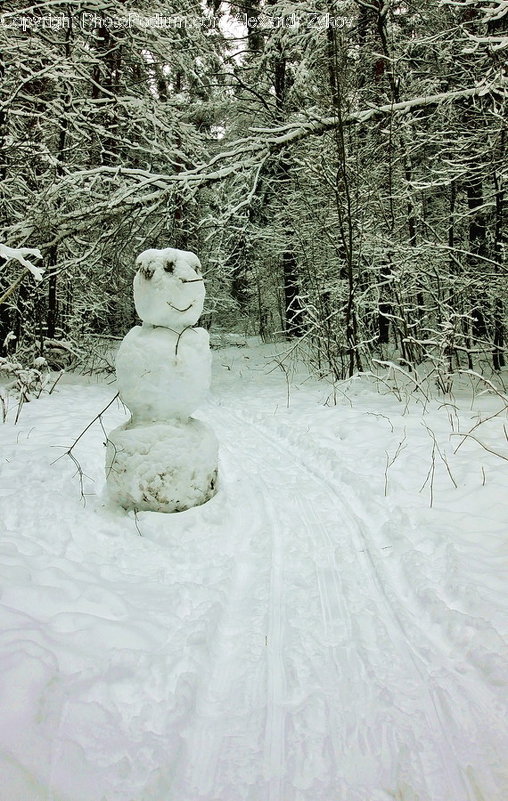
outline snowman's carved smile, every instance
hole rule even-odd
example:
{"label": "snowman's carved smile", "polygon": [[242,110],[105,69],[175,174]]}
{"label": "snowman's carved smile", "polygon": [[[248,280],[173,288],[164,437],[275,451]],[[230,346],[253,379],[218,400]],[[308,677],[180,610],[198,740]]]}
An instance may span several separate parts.
{"label": "snowman's carved smile", "polygon": [[189,306],[184,309],[180,309],[168,301],[166,301],[168,305],[171,308],[181,313],[185,313],[193,307],[194,303],[190,303]]}

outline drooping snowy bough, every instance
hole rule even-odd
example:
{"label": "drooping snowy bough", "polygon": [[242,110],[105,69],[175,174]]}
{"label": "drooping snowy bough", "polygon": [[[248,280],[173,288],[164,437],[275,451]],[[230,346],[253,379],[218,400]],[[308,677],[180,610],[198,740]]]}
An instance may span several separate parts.
{"label": "drooping snowy bough", "polygon": [[143,325],[132,328],[122,341],[116,360],[116,370],[120,397],[131,412],[131,420],[110,433],[107,444],[106,463],[107,484],[110,499],[127,509],[173,512],[182,511],[207,501],[216,493],[218,446],[214,433],[191,415],[202,401],[210,385],[211,359],[208,334],[205,329],[194,327],[202,313],[205,291],[199,259],[194,253],[167,248],[162,250],[145,250],[137,259],[138,270],[134,279],[134,302]]}

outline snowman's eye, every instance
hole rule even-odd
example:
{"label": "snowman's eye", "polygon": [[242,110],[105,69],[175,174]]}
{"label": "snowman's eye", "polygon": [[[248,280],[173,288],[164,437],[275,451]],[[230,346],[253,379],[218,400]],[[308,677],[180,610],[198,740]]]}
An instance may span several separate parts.
{"label": "snowman's eye", "polygon": [[168,273],[173,273],[174,271],[175,264],[171,261],[167,261],[164,265],[164,271]]}
{"label": "snowman's eye", "polygon": [[149,266],[145,264],[140,267],[140,272],[146,280],[150,280],[153,276],[154,272],[154,269],[150,266]]}

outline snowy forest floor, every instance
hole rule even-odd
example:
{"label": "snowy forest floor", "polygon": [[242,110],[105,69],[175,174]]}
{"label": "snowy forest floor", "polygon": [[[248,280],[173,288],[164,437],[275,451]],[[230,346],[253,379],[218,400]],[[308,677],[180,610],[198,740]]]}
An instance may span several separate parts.
{"label": "snowy forest floor", "polygon": [[[73,451],[84,473],[85,504],[75,466],[67,456],[54,461],[116,393],[112,382],[68,376],[48,395],[23,406],[17,425],[14,406],[0,429],[0,796],[3,801],[504,801],[508,798],[507,585],[508,531],[506,410],[479,426],[454,454],[463,432],[504,408],[504,401],[470,377],[459,380],[452,398],[435,395],[430,401],[408,387],[395,392],[365,376],[337,386],[336,405],[330,405],[331,388],[297,367],[288,378],[270,359],[279,346],[250,343],[247,348],[229,347],[214,352],[214,386],[209,402],[195,415],[213,426],[220,443],[220,492],[206,505],[179,514],[129,513],[109,507],[104,497],[104,432],[96,422]],[[102,418],[107,432],[125,419],[125,410],[115,402]]]}

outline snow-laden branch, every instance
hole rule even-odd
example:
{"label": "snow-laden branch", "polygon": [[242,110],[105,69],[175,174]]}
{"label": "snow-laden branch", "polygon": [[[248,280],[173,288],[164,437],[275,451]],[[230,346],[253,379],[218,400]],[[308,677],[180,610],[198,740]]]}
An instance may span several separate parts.
{"label": "snow-laden branch", "polygon": [[[396,103],[389,103],[352,112],[340,119],[336,116],[307,118],[300,118],[286,125],[270,128],[251,128],[250,135],[228,144],[222,152],[193,168],[165,174],[137,168],[99,166],[92,169],[69,172],[53,185],[52,191],[55,201],[63,199],[54,236],[45,246],[55,245],[70,235],[74,235],[89,228],[91,218],[102,218],[142,210],[145,215],[152,215],[169,201],[175,191],[189,197],[199,189],[231,177],[256,176],[261,165],[272,156],[310,137],[319,136],[340,126],[364,125],[395,116],[399,118],[427,108],[460,102],[469,99],[506,91],[508,80],[497,79],[495,83],[486,81],[467,89],[423,96]],[[65,199],[72,197],[72,192],[87,192],[92,200],[85,212],[80,204],[66,204]],[[17,234],[14,226],[10,235]]]}
{"label": "snow-laden branch", "polygon": [[440,0],[439,6],[450,6],[460,8],[469,8],[473,7],[475,11],[481,11],[483,15],[483,22],[486,23],[501,19],[508,14],[508,3],[504,0]]}
{"label": "snow-laden branch", "polygon": [[32,273],[32,274],[37,281],[42,280],[44,269],[36,266],[25,257],[29,256],[37,258],[42,258],[42,254],[38,249],[24,248],[12,248],[0,243],[0,257],[4,259],[8,262],[12,260],[16,260]]}
{"label": "snow-laden branch", "polygon": [[463,52],[467,52],[465,53],[475,52],[479,45],[488,45],[493,51],[497,51],[508,48],[508,35],[502,35],[497,36],[491,35],[482,37],[478,36],[468,35],[468,39],[472,42],[472,46]]}
{"label": "snow-laden branch", "polygon": [[[239,172],[257,168],[262,161],[283,149],[312,136],[317,136],[341,126],[362,125],[393,115],[403,116],[429,107],[458,102],[470,98],[479,97],[500,89],[484,82],[471,88],[418,97],[396,103],[389,103],[350,113],[341,119],[336,116],[299,120],[284,126],[273,128],[251,128],[251,135],[230,144],[228,149],[216,155],[209,161],[191,169],[172,174],[154,174],[146,170],[103,166],[70,174],[63,179],[63,185],[99,177],[103,180],[115,182],[121,177],[130,179],[134,183],[119,189],[108,199],[107,211],[123,206],[143,206],[154,201],[163,192],[170,193],[175,186],[190,190],[217,182]],[[69,212],[68,219],[73,216],[82,216],[82,211]],[[152,191],[141,195],[140,190],[149,187]],[[99,206],[104,207],[104,201]]]}

